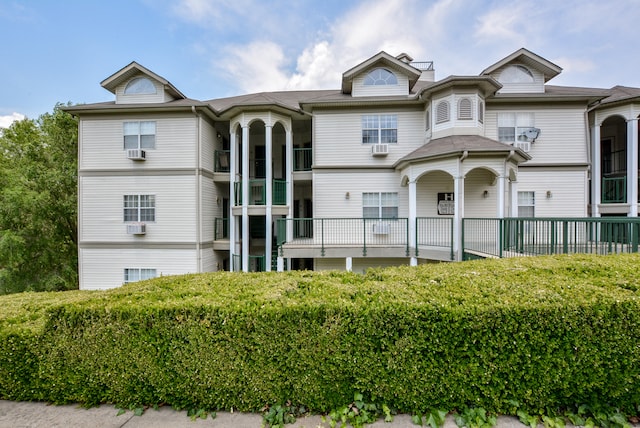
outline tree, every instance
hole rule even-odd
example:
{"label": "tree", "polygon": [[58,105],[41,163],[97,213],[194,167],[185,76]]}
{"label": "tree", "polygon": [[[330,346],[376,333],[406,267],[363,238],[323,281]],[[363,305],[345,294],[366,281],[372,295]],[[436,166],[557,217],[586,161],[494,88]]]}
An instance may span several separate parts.
{"label": "tree", "polygon": [[0,294],[24,291],[72,290],[78,287],[77,246],[77,121],[58,104],[51,113],[42,114],[37,120],[26,119],[15,122],[8,128],[0,131]]}

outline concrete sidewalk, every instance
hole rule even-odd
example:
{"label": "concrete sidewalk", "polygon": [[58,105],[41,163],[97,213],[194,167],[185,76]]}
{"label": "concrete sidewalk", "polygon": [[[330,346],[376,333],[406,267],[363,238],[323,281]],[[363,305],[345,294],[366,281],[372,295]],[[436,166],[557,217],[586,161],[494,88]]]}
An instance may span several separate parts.
{"label": "concrete sidewalk", "polygon": [[[19,402],[0,400],[0,428],[151,428],[167,427],[176,428],[197,428],[206,427],[229,428],[259,428],[262,424],[262,415],[256,414],[218,412],[216,418],[199,419],[192,421],[187,415],[186,411],[176,411],[168,407],[163,407],[158,410],[147,409],[142,416],[135,416],[130,410],[118,417],[118,410],[112,404],[88,409],[73,405],[56,406],[38,402]],[[412,422],[410,415],[396,415],[392,423],[385,423],[382,419],[367,427],[375,428],[417,428]],[[329,427],[329,423],[323,423],[321,416],[315,415],[298,419],[295,424],[285,426],[290,427],[305,428]],[[514,417],[499,417],[496,428],[524,428],[525,426]],[[443,428],[458,428],[450,415]]]}

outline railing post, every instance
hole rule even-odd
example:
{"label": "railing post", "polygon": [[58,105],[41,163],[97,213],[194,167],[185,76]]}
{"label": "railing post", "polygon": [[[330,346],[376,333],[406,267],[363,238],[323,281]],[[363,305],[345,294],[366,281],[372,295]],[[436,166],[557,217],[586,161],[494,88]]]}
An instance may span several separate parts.
{"label": "railing post", "polygon": [[505,222],[504,218],[499,218],[498,221],[499,236],[498,249],[498,254],[499,258],[503,258],[503,250],[504,234]]}
{"label": "railing post", "polygon": [[[406,237],[406,256],[408,257],[410,256],[409,239],[409,233],[410,235],[409,226],[409,218],[405,219]],[[417,246],[417,240],[416,242],[416,248]]]}
{"label": "railing post", "polygon": [[[461,245],[460,252],[462,260],[464,260],[465,248],[465,231],[466,219],[463,218],[461,222]],[[454,251],[453,247],[454,239],[454,234],[453,219],[451,219],[451,250],[450,257],[451,255],[451,260],[454,260]]]}
{"label": "railing post", "polygon": [[637,254],[638,250],[638,235],[640,231],[638,225],[639,227],[639,223],[637,221],[633,221],[631,225],[632,241],[632,252]]}
{"label": "railing post", "polygon": [[363,218],[363,256],[365,256],[367,255],[366,244],[366,236],[367,232],[366,223],[367,218]]}
{"label": "railing post", "polygon": [[324,218],[322,218],[321,220],[320,218],[321,224],[321,256],[325,256],[324,237]]}
{"label": "railing post", "polygon": [[568,242],[568,222],[565,220],[563,223],[563,252],[564,254],[568,254],[569,243]]}
{"label": "railing post", "polygon": [[419,243],[418,239],[419,233],[418,234],[419,222],[418,223],[419,218],[417,216],[415,219],[415,257],[418,257],[419,253]]}

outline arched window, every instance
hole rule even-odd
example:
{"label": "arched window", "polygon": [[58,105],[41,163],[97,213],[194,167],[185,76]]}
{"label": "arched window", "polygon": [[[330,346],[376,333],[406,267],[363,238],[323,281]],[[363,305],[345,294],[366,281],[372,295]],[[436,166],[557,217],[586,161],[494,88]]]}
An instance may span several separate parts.
{"label": "arched window", "polygon": [[484,105],[483,101],[479,101],[478,106],[478,122],[483,123],[484,117]]}
{"label": "arched window", "polygon": [[398,83],[397,78],[393,73],[388,70],[381,68],[379,68],[372,71],[366,76],[364,81],[364,85],[395,85]]}
{"label": "arched window", "polygon": [[139,77],[131,80],[127,85],[124,91],[124,94],[156,94],[156,88],[152,81],[145,77]]}
{"label": "arched window", "polygon": [[449,121],[450,117],[450,105],[448,101],[442,101],[438,102],[436,109],[436,123],[441,123]]}
{"label": "arched window", "polygon": [[503,70],[500,76],[499,81],[502,83],[534,83],[534,77],[531,71],[527,67],[520,65],[512,65]]}
{"label": "arched window", "polygon": [[469,98],[461,98],[458,103],[458,119],[467,120],[473,119],[472,102]]}

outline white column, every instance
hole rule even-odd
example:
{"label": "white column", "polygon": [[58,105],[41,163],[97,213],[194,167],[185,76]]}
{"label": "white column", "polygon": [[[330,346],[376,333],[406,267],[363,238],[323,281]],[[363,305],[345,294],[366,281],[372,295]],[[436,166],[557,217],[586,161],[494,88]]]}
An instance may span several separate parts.
{"label": "white column", "polygon": [[630,206],[628,216],[633,217],[638,217],[638,119],[632,119],[627,122],[627,154],[628,158],[627,163],[627,187],[628,193],[627,200]]}
{"label": "white column", "polygon": [[458,261],[462,260],[462,220],[464,217],[464,177],[455,177],[454,180],[454,232],[454,252],[456,255],[456,260]]}
{"label": "white column", "polygon": [[273,234],[272,233],[272,207],[273,201],[272,199],[273,191],[272,150],[272,126],[270,125],[265,126],[265,156],[266,170],[265,189],[266,193],[265,228],[265,271],[271,271],[272,243]]}
{"label": "white column", "polygon": [[506,185],[507,177],[504,175],[497,177],[498,185],[497,209],[496,213],[498,218],[505,218],[505,199]]}
{"label": "white column", "polygon": [[345,268],[347,272],[351,272],[352,270],[352,257],[346,257],[345,262]]}
{"label": "white column", "polygon": [[[294,215],[293,211],[294,199],[293,158],[293,138],[292,131],[286,130],[285,143],[286,157],[285,164],[286,196],[286,202],[288,209],[287,218],[290,219],[287,223],[286,232],[286,241],[289,242],[293,239],[293,221]],[[291,270],[291,260],[289,257],[286,269]]]}
{"label": "white column", "polygon": [[417,265],[416,251],[417,247],[416,234],[417,202],[417,183],[414,179],[413,181],[409,181],[408,188],[409,186],[409,216],[408,220],[409,240],[409,247],[412,252],[410,260],[410,265],[413,266]]}
{"label": "white column", "polygon": [[591,168],[592,196],[591,200],[592,202],[591,213],[592,217],[600,217],[599,206],[601,203],[601,183],[602,179],[601,174],[601,153],[600,130],[600,126],[596,125],[592,127],[592,163]]}
{"label": "white column", "polygon": [[230,135],[230,154],[229,158],[230,162],[229,168],[230,174],[229,201],[229,210],[230,208],[228,229],[229,231],[229,267],[232,272],[239,267],[234,265],[233,257],[236,251],[236,243],[237,239],[236,230],[236,218],[233,214],[233,208],[235,205],[235,189],[237,165],[237,147],[236,134],[235,130],[231,130]]}
{"label": "white column", "polygon": [[250,197],[249,188],[249,129],[247,125],[242,126],[242,269],[245,273],[249,271],[249,225],[248,206]]}
{"label": "white column", "polygon": [[518,181],[510,181],[510,202],[509,217],[518,217]]}

